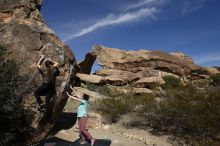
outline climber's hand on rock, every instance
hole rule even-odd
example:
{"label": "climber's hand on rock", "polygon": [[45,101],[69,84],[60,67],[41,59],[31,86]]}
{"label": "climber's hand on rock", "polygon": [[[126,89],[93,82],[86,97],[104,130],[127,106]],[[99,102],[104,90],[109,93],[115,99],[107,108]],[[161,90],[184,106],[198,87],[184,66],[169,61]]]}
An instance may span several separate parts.
{"label": "climber's hand on rock", "polygon": [[71,96],[67,91],[66,94],[70,97]]}
{"label": "climber's hand on rock", "polygon": [[74,93],[76,93],[75,89],[71,86],[73,85],[70,85],[70,87]]}
{"label": "climber's hand on rock", "polygon": [[45,55],[44,56],[43,54],[39,56],[43,59],[45,58]]}

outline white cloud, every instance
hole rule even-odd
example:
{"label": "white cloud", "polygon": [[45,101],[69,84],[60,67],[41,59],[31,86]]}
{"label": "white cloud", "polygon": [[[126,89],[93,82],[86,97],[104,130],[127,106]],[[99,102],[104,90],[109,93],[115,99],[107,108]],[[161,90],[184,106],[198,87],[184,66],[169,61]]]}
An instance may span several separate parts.
{"label": "white cloud", "polygon": [[69,35],[62,39],[64,40],[62,41],[66,41],[65,42],[84,35],[103,27],[115,25],[126,23],[130,22],[137,21],[144,18],[155,19],[154,13],[155,14],[157,12],[157,8],[153,7],[149,8],[143,8],[137,11],[133,12],[128,12],[124,14],[118,15],[114,15],[112,14],[107,16],[106,18],[99,20],[94,24],[83,29],[77,33]]}
{"label": "white cloud", "polygon": [[201,7],[202,9],[202,7],[206,1],[207,0],[196,0],[190,1],[192,0],[185,0],[183,4],[182,13],[182,15],[185,15],[196,11],[200,9]]}
{"label": "white cloud", "polygon": [[195,62],[198,64],[200,64],[204,65],[209,63],[214,62],[220,61],[220,53],[212,53],[210,54],[202,55],[195,58]]}
{"label": "white cloud", "polygon": [[164,0],[141,0],[143,1],[139,1],[139,2],[132,5],[129,5],[126,9],[126,11],[132,9],[134,9],[149,5],[151,5],[160,4],[164,2]]}

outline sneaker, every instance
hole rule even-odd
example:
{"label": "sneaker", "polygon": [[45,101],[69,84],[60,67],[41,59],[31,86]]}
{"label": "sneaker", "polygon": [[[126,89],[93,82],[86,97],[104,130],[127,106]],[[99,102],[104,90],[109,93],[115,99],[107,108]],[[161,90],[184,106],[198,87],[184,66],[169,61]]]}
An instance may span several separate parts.
{"label": "sneaker", "polygon": [[87,142],[84,141],[80,142],[81,145],[86,144],[86,143]]}
{"label": "sneaker", "polygon": [[86,144],[86,141],[82,140],[80,140],[79,143],[82,144]]}
{"label": "sneaker", "polygon": [[42,112],[46,112],[46,109],[44,107],[40,107],[39,109],[38,107],[38,111]]}
{"label": "sneaker", "polygon": [[91,142],[91,146],[94,146],[96,140],[94,139],[92,139]]}

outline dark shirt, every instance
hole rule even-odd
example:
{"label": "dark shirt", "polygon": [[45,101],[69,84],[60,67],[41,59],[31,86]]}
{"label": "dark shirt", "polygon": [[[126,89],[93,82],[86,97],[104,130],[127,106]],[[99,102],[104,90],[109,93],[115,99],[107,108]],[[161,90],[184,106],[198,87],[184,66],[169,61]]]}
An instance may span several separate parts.
{"label": "dark shirt", "polygon": [[42,69],[44,70],[39,69],[40,72],[43,78],[45,83],[54,84],[55,84],[56,80],[56,77],[60,75],[60,72],[58,68],[56,66],[55,68],[47,69]]}

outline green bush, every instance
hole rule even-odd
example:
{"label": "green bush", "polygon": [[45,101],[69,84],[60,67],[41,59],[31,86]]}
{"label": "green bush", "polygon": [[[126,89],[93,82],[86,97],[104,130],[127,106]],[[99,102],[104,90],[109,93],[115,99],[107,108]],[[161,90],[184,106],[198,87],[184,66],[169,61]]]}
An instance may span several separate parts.
{"label": "green bush", "polygon": [[[110,123],[114,123],[117,122],[121,115],[125,114],[130,111],[129,105],[127,105],[127,99],[124,94],[117,93],[111,94],[108,93],[108,98],[99,99],[94,103],[92,108],[97,111],[101,112],[101,113]],[[103,91],[102,89],[101,91]],[[109,90],[108,92],[110,92]]]}
{"label": "green bush", "polygon": [[203,75],[208,73],[208,71],[202,68],[194,70],[193,69],[192,73],[198,75]]}
{"label": "green bush", "polygon": [[[137,114],[139,113],[144,114],[140,112],[143,106],[148,107],[148,109],[155,104],[151,104],[157,102],[153,99],[155,98],[151,95],[145,95],[147,96],[140,95],[136,95],[132,93],[125,94],[118,92],[114,91],[114,93],[110,94],[111,95],[107,98],[100,99],[95,102],[92,107],[93,107],[94,110],[101,112],[101,113],[110,123],[114,123],[118,121],[122,115],[124,115],[128,113],[132,113],[135,115],[139,116],[141,114]],[[149,111],[145,108],[146,110],[145,112]]]}
{"label": "green bush", "polygon": [[120,99],[114,98],[106,98],[102,100],[100,100],[98,101],[99,107],[95,108],[98,110],[96,111],[101,111],[101,113],[110,123],[114,123],[117,122],[121,115],[125,114],[126,112],[127,114],[127,111],[125,103],[123,103]]}
{"label": "green bush", "polygon": [[211,75],[212,82],[213,80],[214,85],[219,86],[220,86],[220,73],[218,73],[212,76]]}
{"label": "green bush", "polygon": [[182,86],[181,80],[175,77],[171,76],[166,76],[164,77],[163,78],[165,82],[166,82],[163,87],[166,88],[177,88]]}
{"label": "green bush", "polygon": [[25,78],[19,75],[19,65],[13,60],[8,60],[5,58],[5,54],[6,50],[3,46],[0,46],[0,116],[0,136],[1,134],[0,144],[2,144],[2,140],[1,139],[7,140],[8,138],[8,143],[7,141],[6,145],[12,145],[12,141],[16,143],[18,143],[24,140],[24,136],[28,133],[31,120],[31,113],[26,111],[21,104],[22,102],[22,96],[21,92],[23,83],[24,85]]}
{"label": "green bush", "polygon": [[210,80],[208,79],[197,79],[199,80],[194,80],[193,84],[197,87],[202,88],[204,88],[209,87],[210,83]]}
{"label": "green bush", "polygon": [[109,98],[106,98],[100,99],[92,103],[91,104],[92,109],[96,111],[101,113],[109,123],[114,123],[118,121],[121,115],[122,115],[128,112],[129,109],[127,104],[126,106],[127,100],[127,99],[124,94],[122,94],[116,91],[113,92],[112,90],[107,87],[107,85],[97,86],[99,85],[91,84],[87,83],[86,86],[87,89],[100,93],[100,94],[105,96]]}
{"label": "green bush", "polygon": [[145,120],[149,122],[153,129],[153,132],[160,133],[170,134],[175,137],[183,139],[187,144],[192,145],[204,146],[209,145],[218,145],[220,139],[219,135],[220,127],[219,122],[220,124],[220,91],[216,92],[208,91],[201,91],[190,85],[186,86],[177,90],[169,91],[167,94],[165,99],[160,102],[158,106],[151,111],[155,112],[150,116],[145,116]]}
{"label": "green bush", "polygon": [[98,92],[99,93],[105,96],[111,96],[112,92],[111,91],[107,86],[108,85],[97,85],[89,83],[87,83],[86,86],[86,88],[92,91]]}
{"label": "green bush", "polygon": [[[126,123],[125,125],[136,126],[140,126],[140,123],[144,125],[141,126],[150,127],[153,133],[158,134],[165,134],[172,135],[173,138],[177,140],[184,141],[187,145],[198,146],[212,146],[219,145],[220,139],[220,105],[220,91],[209,88],[203,89],[197,89],[193,84],[189,84],[183,85],[180,80],[171,76],[167,76],[163,78],[166,82],[166,85],[164,86],[165,94],[159,96],[163,97],[154,97],[154,95],[135,95],[131,93],[126,94],[122,94],[117,92],[112,93],[107,87],[94,87],[94,90],[103,92],[108,94],[109,98],[105,98],[97,100],[93,107],[94,109],[98,111],[111,122],[118,122],[121,116],[126,115],[132,115],[132,119],[130,124]],[[220,73],[212,77],[213,81],[217,84],[220,78]],[[206,80],[202,80],[201,86],[206,85],[207,81]],[[108,91],[106,93],[105,89]],[[138,120],[133,120],[138,118]]]}
{"label": "green bush", "polygon": [[203,146],[214,145],[218,145],[220,140],[220,134],[219,136],[220,126],[220,91],[216,90],[200,90],[190,84],[184,85],[186,86],[181,85],[177,87],[173,88],[166,89],[166,94],[159,98],[159,100],[155,100],[156,98],[152,95],[135,95],[131,93],[127,94],[121,94],[114,92],[110,98],[98,99],[92,108],[102,113],[101,114],[110,122],[118,122],[121,116],[128,114],[133,116],[132,119],[138,118],[137,123],[133,120],[129,121],[132,123],[126,123],[126,125],[135,126],[140,126],[140,123],[147,128],[147,127],[151,127],[153,133],[158,134],[165,134],[172,135],[174,139],[184,141],[188,145]]}

